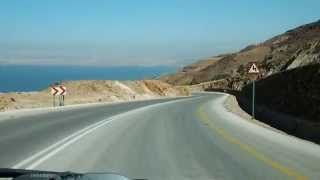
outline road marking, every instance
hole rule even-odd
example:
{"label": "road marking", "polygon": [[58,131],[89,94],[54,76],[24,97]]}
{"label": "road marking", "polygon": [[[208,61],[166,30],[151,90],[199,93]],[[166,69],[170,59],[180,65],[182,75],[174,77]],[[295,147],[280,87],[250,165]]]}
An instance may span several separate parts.
{"label": "road marking", "polygon": [[[32,169],[39,165],[62,150],[64,149],[71,144],[75,142],[86,135],[92,132],[100,127],[105,125],[114,121],[116,119],[109,118],[98,122],[78,131],[67,137],[59,141],[45,149],[35,154],[28,158],[13,166],[12,168],[19,168]],[[33,163],[26,167],[23,167],[29,164],[29,163]]]}
{"label": "road marking", "polygon": [[[19,168],[30,169],[34,168],[43,162],[56,154],[67,147],[68,146],[78,140],[82,137],[102,126],[112,122],[116,120],[116,118],[124,115],[124,114],[140,111],[151,108],[161,105],[166,104],[175,103],[178,101],[188,101],[186,100],[201,98],[199,97],[182,97],[184,98],[179,98],[163,102],[159,102],[154,104],[145,106],[135,109],[134,109],[122,114],[115,115],[104,120],[98,122],[94,124],[88,126],[76,132],[69,136],[68,136],[61,140],[33,155],[11,167],[17,169]],[[138,100],[136,101],[140,101],[142,100]]]}
{"label": "road marking", "polygon": [[273,169],[278,171],[288,176],[297,180],[307,180],[308,178],[285,166],[280,164],[277,162],[269,158],[265,155],[257,151],[256,149],[249,145],[241,142],[226,131],[222,128],[217,126],[214,122],[209,119],[207,115],[204,111],[202,106],[200,106],[197,110],[197,114],[200,119],[201,122],[205,124],[211,129],[213,130],[221,136],[228,142],[232,144],[237,145],[240,149],[249,154],[258,160],[263,162],[269,166]]}

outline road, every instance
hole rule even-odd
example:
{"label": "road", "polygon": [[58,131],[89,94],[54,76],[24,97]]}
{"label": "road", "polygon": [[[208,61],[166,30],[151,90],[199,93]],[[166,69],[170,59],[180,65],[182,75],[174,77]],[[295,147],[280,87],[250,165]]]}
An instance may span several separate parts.
{"label": "road", "polygon": [[320,146],[294,137],[278,133],[243,119],[229,112],[224,108],[223,104],[227,95],[219,93],[210,93],[206,94],[200,94],[187,98],[145,101],[84,107],[61,112],[54,112],[28,116],[23,116],[0,121],[0,167],[7,167],[63,171],[88,172],[116,172],[132,178],[163,179],[256,179],[320,179]]}

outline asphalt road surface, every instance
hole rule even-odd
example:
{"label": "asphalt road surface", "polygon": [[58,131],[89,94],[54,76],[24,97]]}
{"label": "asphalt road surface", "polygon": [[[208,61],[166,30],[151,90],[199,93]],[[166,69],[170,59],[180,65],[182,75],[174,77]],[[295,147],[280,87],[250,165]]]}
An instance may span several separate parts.
{"label": "asphalt road surface", "polygon": [[116,172],[132,178],[161,179],[239,179],[320,179],[320,146],[315,144],[270,130],[243,119],[227,111],[223,105],[226,95],[218,93],[199,94],[190,98],[168,99],[93,106],[78,108],[60,112],[52,112],[36,115],[23,116],[0,121],[0,167],[7,167],[64,171],[87,172]]}

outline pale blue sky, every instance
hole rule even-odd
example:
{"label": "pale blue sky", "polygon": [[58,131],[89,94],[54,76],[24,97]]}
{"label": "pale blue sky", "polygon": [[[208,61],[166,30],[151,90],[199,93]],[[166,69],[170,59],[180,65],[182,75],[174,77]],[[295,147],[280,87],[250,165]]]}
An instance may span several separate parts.
{"label": "pale blue sky", "polygon": [[238,50],[250,44],[260,42],[294,27],[320,19],[320,0],[192,0],[160,0],[156,1],[150,0],[86,0],[1,0],[0,5],[0,63],[18,64],[91,65],[107,66],[116,65],[181,65],[197,59]]}

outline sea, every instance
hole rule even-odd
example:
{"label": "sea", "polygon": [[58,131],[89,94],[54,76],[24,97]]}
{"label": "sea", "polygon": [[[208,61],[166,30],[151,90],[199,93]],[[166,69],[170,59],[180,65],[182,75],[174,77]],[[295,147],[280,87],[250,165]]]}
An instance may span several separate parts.
{"label": "sea", "polygon": [[106,67],[80,66],[62,66],[40,65],[0,65],[0,93],[9,92],[26,92],[35,91],[43,89],[56,82],[64,81],[69,80],[134,80],[153,79],[162,75],[169,74],[175,72],[177,68],[169,66],[154,66],[150,67],[138,66],[128,66]]}

